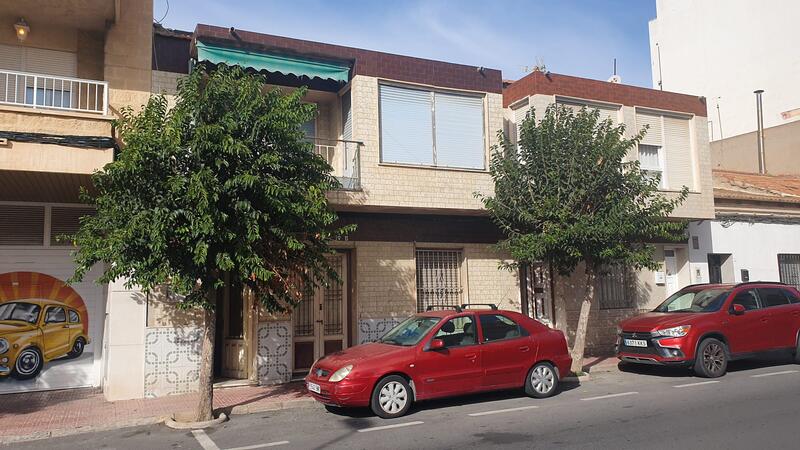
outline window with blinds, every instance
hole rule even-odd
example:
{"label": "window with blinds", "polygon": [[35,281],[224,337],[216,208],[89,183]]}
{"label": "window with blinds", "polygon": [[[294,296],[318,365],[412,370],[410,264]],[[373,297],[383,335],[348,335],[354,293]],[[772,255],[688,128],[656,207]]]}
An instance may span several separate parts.
{"label": "window with blinds", "polygon": [[620,108],[617,106],[600,103],[589,102],[571,99],[557,98],[556,103],[572,109],[575,113],[579,112],[582,108],[593,109],[599,111],[599,121],[610,120],[615,125],[619,123],[619,112]]}
{"label": "window with blinds", "polygon": [[77,54],[73,52],[69,52],[37,48],[0,44],[0,69],[38,74],[69,77],[77,77]]}
{"label": "window with blinds", "polygon": [[660,177],[660,185],[663,189],[664,184],[663,169],[661,159],[661,146],[639,144],[638,148],[639,160],[641,169],[645,171],[650,176],[654,178],[656,177]]}
{"label": "window with blinds", "polygon": [[380,85],[381,162],[385,162],[443,167],[478,169],[485,169],[484,105],[483,97],[439,92],[386,85]]}
{"label": "window with blinds", "polygon": [[639,146],[640,161],[645,169],[645,163],[642,159],[642,147],[649,148],[659,148],[660,169],[662,173],[661,188],[680,189],[685,185],[691,189],[694,187],[694,176],[693,172],[694,158],[692,153],[689,118],[651,112],[636,111],[636,130],[642,129],[647,126],[647,131]]}
{"label": "window with blinds", "polygon": [[40,246],[44,244],[45,206],[13,205],[0,205],[0,245],[35,245]]}
{"label": "window with blinds", "polygon": [[94,208],[78,207],[61,207],[53,206],[51,210],[50,243],[51,246],[66,246],[73,245],[69,237],[75,234],[79,229],[81,217],[94,214]]}
{"label": "window with blinds", "polygon": [[529,101],[525,101],[512,107],[513,116],[514,124],[514,142],[518,142],[521,137],[521,128],[522,124],[527,117],[530,110],[530,106]]}
{"label": "window with blinds", "polygon": [[426,310],[429,305],[459,305],[463,303],[462,298],[461,268],[462,250],[420,250],[416,250],[417,300],[417,310],[421,312]]}
{"label": "window with blinds", "polygon": [[632,293],[630,288],[631,284],[631,271],[628,267],[621,265],[609,265],[601,268],[598,273],[596,285],[596,295],[600,309],[620,309],[631,308],[634,306]]}

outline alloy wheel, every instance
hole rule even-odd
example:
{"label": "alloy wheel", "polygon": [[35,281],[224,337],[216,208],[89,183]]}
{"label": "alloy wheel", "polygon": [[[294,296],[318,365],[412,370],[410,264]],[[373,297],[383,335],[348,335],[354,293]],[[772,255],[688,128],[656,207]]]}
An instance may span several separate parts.
{"label": "alloy wheel", "polygon": [[533,370],[531,374],[531,385],[535,391],[541,394],[546,394],[550,392],[554,385],[555,376],[552,370],[545,365],[540,365]]}
{"label": "alloy wheel", "polygon": [[704,348],[703,353],[703,363],[704,367],[709,373],[716,374],[721,371],[724,363],[725,354],[723,349],[719,344],[711,343]]}
{"label": "alloy wheel", "polygon": [[392,381],[382,387],[379,396],[379,404],[384,411],[390,414],[394,414],[402,410],[405,406],[408,400],[408,394],[406,389],[400,382]]}
{"label": "alloy wheel", "polygon": [[38,353],[34,350],[24,350],[19,356],[17,360],[16,367],[16,371],[21,375],[26,376],[31,374],[35,372],[38,367],[40,363],[40,358]]}

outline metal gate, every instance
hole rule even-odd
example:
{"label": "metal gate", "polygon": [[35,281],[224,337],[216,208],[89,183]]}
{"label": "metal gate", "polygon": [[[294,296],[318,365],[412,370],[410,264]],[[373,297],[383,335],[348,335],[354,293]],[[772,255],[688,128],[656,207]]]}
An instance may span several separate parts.
{"label": "metal gate", "polygon": [[780,277],[780,281],[786,284],[792,285],[800,289],[800,254],[778,254],[778,262]]}

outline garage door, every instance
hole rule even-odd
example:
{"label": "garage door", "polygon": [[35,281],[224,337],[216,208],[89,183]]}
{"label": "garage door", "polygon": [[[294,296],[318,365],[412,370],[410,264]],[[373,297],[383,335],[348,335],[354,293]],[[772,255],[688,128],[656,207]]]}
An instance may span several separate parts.
{"label": "garage door", "polygon": [[102,340],[104,313],[103,287],[92,282],[100,275],[97,269],[87,274],[84,282],[68,285],[64,282],[74,273],[69,248],[5,246],[0,253],[0,346],[0,351],[7,348],[0,356],[0,393],[99,386],[102,372]]}

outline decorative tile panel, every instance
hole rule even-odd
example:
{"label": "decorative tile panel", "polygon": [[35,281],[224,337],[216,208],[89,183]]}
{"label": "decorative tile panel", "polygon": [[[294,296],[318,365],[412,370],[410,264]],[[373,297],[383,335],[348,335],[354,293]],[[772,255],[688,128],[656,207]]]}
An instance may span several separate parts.
{"label": "decorative tile panel", "polygon": [[197,328],[182,328],[158,327],[145,330],[145,364],[144,391],[146,399],[168,395],[196,392],[198,386],[201,345],[201,330]]}
{"label": "decorative tile panel", "polygon": [[385,335],[389,331],[401,322],[401,319],[389,317],[390,318],[374,319],[363,319],[359,320],[359,331],[358,340],[359,344],[362,344],[376,341]]}
{"label": "decorative tile panel", "polygon": [[258,343],[257,358],[259,383],[264,384],[270,384],[285,383],[291,381],[292,353],[291,349],[292,337],[291,331],[292,321],[280,321],[278,322],[263,322],[259,324],[258,333]]}

